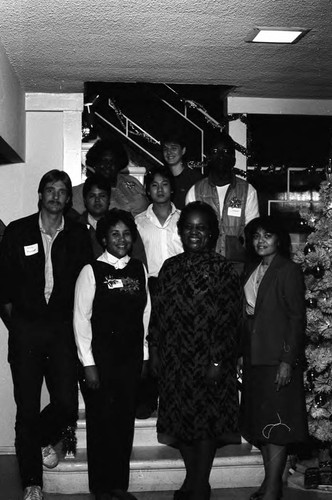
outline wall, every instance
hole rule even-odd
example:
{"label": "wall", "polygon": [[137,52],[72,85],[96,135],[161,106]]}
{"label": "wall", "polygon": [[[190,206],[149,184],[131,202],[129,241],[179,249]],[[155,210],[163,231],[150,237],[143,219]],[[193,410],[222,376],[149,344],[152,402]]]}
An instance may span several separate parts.
{"label": "wall", "polygon": [[[37,190],[40,179],[44,173],[54,168],[61,169],[65,167],[71,177],[80,176],[81,137],[79,132],[81,127],[81,114],[83,103],[83,96],[79,94],[65,95],[51,94],[26,94],[26,159],[25,163],[14,165],[5,165],[0,168],[0,191],[1,209],[0,218],[7,224],[13,220],[37,211]],[[0,453],[12,453],[14,449],[14,431],[15,409],[12,390],[12,384],[9,366],[7,362],[7,348],[8,332],[0,320],[0,406],[1,410],[0,429]],[[43,403],[48,400],[44,392]]]}
{"label": "wall", "polygon": [[[332,116],[332,100],[324,99],[319,100],[305,99],[281,99],[265,98],[227,97],[227,114],[234,114],[244,115],[248,114],[305,115],[328,116]],[[242,146],[247,147],[247,134],[246,125],[239,119],[229,122],[229,132],[232,138]],[[246,171],[247,165],[247,158],[236,150],[236,167]]]}
{"label": "wall", "polygon": [[24,91],[19,81],[10,64],[2,45],[0,44],[0,107],[1,111],[0,116],[0,135],[4,140],[18,155],[23,161],[25,156],[25,96]]}

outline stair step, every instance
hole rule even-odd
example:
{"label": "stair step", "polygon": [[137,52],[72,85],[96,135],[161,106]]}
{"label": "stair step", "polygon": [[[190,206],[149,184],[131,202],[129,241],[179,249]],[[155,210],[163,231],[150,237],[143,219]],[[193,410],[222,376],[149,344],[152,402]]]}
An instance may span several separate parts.
{"label": "stair step", "polygon": [[[156,446],[138,446],[133,449],[131,460],[130,491],[161,491],[178,489],[182,484],[185,473],[184,465],[178,450],[164,445]],[[229,445],[217,450],[210,478],[210,483],[212,488],[254,487],[260,485],[264,475],[261,455],[247,443],[239,445]],[[44,491],[51,493],[73,494],[89,492],[86,454],[86,450],[78,449],[76,457],[72,459],[66,459],[62,458],[55,469],[44,469]]]}
{"label": "stair step", "polygon": [[[147,419],[136,419],[135,424],[135,428],[134,441],[133,446],[163,446],[158,443],[156,429],[156,417],[152,417]],[[80,449],[86,448],[86,433],[85,410],[80,408],[79,413],[79,419],[77,423],[77,429],[76,433],[77,441],[77,448]]]}

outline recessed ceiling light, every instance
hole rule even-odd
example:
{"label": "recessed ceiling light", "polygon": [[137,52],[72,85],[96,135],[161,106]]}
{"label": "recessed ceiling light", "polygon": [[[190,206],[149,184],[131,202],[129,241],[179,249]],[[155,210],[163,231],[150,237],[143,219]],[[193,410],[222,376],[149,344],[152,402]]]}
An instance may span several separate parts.
{"label": "recessed ceiling light", "polygon": [[296,43],[301,38],[311,30],[303,28],[274,27],[256,27],[250,34],[245,41],[249,42],[262,43],[271,43],[292,44]]}

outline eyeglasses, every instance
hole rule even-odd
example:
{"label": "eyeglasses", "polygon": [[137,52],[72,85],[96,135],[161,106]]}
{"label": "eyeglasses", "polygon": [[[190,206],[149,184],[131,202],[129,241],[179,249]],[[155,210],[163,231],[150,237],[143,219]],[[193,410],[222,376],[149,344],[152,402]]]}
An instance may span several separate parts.
{"label": "eyeglasses", "polygon": [[210,155],[227,156],[233,155],[234,154],[234,150],[230,148],[215,148],[210,151]]}

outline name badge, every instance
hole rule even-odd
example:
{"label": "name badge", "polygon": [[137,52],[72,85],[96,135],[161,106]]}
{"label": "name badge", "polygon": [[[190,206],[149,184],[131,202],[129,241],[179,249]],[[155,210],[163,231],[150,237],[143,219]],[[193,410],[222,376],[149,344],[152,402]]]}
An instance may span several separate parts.
{"label": "name badge", "polygon": [[116,279],[116,281],[115,279],[112,287],[115,288],[121,288],[123,287],[123,283],[121,279]]}
{"label": "name badge", "polygon": [[123,283],[121,279],[112,279],[107,282],[107,285],[109,289],[122,288],[124,287]]}
{"label": "name badge", "polygon": [[230,216],[239,217],[241,217],[241,208],[229,207],[228,210],[227,214]]}
{"label": "name badge", "polygon": [[25,246],[24,245],[24,250],[25,256],[30,256],[35,254],[38,253],[38,243],[36,243],[31,245]]}

